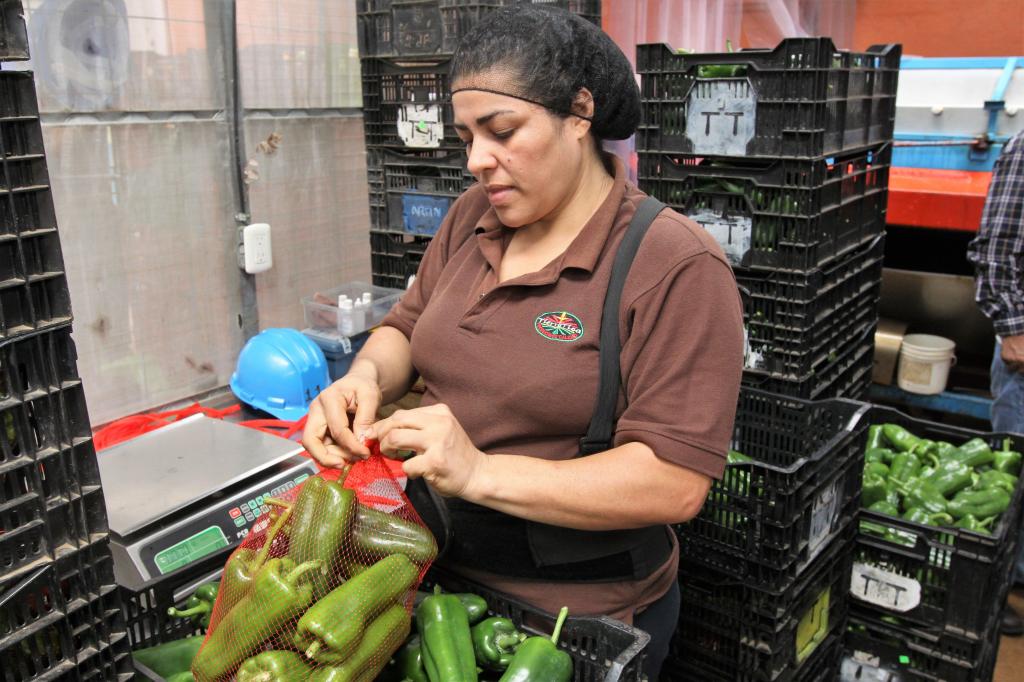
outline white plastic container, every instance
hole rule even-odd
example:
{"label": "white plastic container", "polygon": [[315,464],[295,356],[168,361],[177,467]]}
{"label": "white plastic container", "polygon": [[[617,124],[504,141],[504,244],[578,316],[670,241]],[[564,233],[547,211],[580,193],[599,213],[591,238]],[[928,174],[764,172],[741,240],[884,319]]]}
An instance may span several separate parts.
{"label": "white plastic container", "polygon": [[[342,286],[302,298],[307,329],[326,334],[352,336],[378,325],[404,292],[398,289],[374,286],[360,282],[351,282]],[[340,306],[343,296],[346,304],[344,312]],[[358,300],[359,310],[355,309]]]}
{"label": "white plastic container", "polygon": [[911,334],[904,337],[900,351],[899,366],[897,377],[899,388],[909,392],[926,395],[938,394],[945,390],[950,369],[956,362],[954,341],[943,337],[926,334]]}

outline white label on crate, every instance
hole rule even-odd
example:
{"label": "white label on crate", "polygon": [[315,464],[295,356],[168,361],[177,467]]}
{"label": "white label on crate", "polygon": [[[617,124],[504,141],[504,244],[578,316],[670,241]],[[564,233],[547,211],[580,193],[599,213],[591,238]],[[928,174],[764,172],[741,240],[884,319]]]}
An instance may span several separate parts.
{"label": "white label on crate", "polygon": [[408,147],[421,148],[439,148],[443,139],[444,129],[441,114],[441,104],[430,104],[408,103],[401,105],[398,113],[397,130],[399,136]]}
{"label": "white label on crate", "polygon": [[837,479],[817,496],[813,504],[808,539],[808,563],[815,558],[826,545],[838,518],[841,494],[839,489],[842,479]]}
{"label": "white label on crate", "polygon": [[881,662],[880,657],[874,654],[873,654],[859,650],[855,650],[852,657],[856,662],[876,667],[880,666]]}
{"label": "white label on crate", "polygon": [[751,247],[752,221],[751,216],[737,215],[724,216],[723,212],[710,209],[702,209],[689,214],[690,218],[701,225],[712,235],[722,248],[730,263],[735,266],[740,265],[743,257]]}
{"label": "white label on crate", "polygon": [[699,80],[691,90],[688,98],[686,127],[687,137],[693,144],[693,154],[744,156],[747,152],[747,144],[755,136],[756,93],[747,79],[729,79]]}
{"label": "white label on crate", "polygon": [[755,346],[750,343],[748,327],[744,324],[744,369],[762,370],[766,368],[767,361],[765,356],[768,346]]}
{"label": "white label on crate", "polygon": [[853,596],[863,601],[894,611],[903,613],[915,609],[921,602],[921,586],[918,581],[871,565],[857,562],[852,566],[850,591]]}
{"label": "white label on crate", "polygon": [[352,346],[350,338],[347,336],[343,336],[345,337],[341,337],[341,342],[342,352],[346,355],[351,354],[352,350]]}

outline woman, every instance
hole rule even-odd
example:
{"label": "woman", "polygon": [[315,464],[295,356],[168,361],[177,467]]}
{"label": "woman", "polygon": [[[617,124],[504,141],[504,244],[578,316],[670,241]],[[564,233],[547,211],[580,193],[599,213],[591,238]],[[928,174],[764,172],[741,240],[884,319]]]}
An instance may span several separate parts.
{"label": "woman", "polygon": [[[621,386],[614,439],[608,450],[579,458],[580,438],[587,432],[598,392],[599,327],[614,255],[644,194],[626,180],[622,161],[601,152],[601,140],[629,138],[639,119],[639,94],[629,61],[598,28],[566,12],[523,5],[493,13],[465,37],[451,63],[454,124],[466,146],[468,168],[479,181],[454,203],[422,260],[416,280],[357,357],[350,371],[312,403],[303,442],[313,457],[328,467],[369,455],[362,438],[379,438],[383,452],[414,451],[403,467],[409,477],[422,477],[449,500],[456,539],[444,561],[463,574],[553,612],[566,603],[574,614],[607,614],[638,626],[653,635],[647,671],[656,679],[678,616],[678,545],[665,524],[687,521],[701,509],[712,479],[722,475],[733,423],[742,365],[742,316],[735,280],[719,247],[700,226],[668,209],[658,214],[642,242],[624,285],[619,313]],[[423,406],[374,423],[378,406],[404,396],[418,373],[426,383]]]}

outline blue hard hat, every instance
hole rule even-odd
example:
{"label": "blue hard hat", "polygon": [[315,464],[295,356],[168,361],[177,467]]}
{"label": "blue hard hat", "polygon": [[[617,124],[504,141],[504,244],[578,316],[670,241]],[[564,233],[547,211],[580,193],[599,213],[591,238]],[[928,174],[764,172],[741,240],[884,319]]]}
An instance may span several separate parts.
{"label": "blue hard hat", "polygon": [[249,339],[239,355],[236,368],[230,379],[230,388],[239,399],[282,420],[296,421],[305,415],[312,400],[330,384],[326,359],[321,349],[310,339],[295,329],[283,328],[270,328]]}

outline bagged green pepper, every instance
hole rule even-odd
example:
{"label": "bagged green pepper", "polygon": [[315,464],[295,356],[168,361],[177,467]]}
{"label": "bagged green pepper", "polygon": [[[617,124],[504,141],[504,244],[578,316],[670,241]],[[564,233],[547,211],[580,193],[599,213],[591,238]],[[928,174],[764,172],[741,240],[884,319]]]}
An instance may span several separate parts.
{"label": "bagged green pepper", "polygon": [[403,604],[394,604],[373,620],[366,630],[353,654],[339,664],[317,670],[308,678],[309,682],[358,682],[375,679],[388,662],[391,654],[399,648],[410,632],[410,619]]}
{"label": "bagged green pepper", "polygon": [[289,557],[298,564],[317,560],[328,570],[314,577],[314,599],[319,599],[336,586],[340,578],[331,571],[340,562],[343,545],[347,541],[355,519],[356,497],[355,491],[344,488],[343,483],[349,467],[345,467],[338,481],[328,481],[319,476],[312,477],[306,480],[294,504],[290,529]]}
{"label": "bagged green pepper", "polygon": [[299,654],[291,651],[267,651],[243,662],[236,675],[236,682],[290,682],[307,679],[311,672],[309,667]]}

